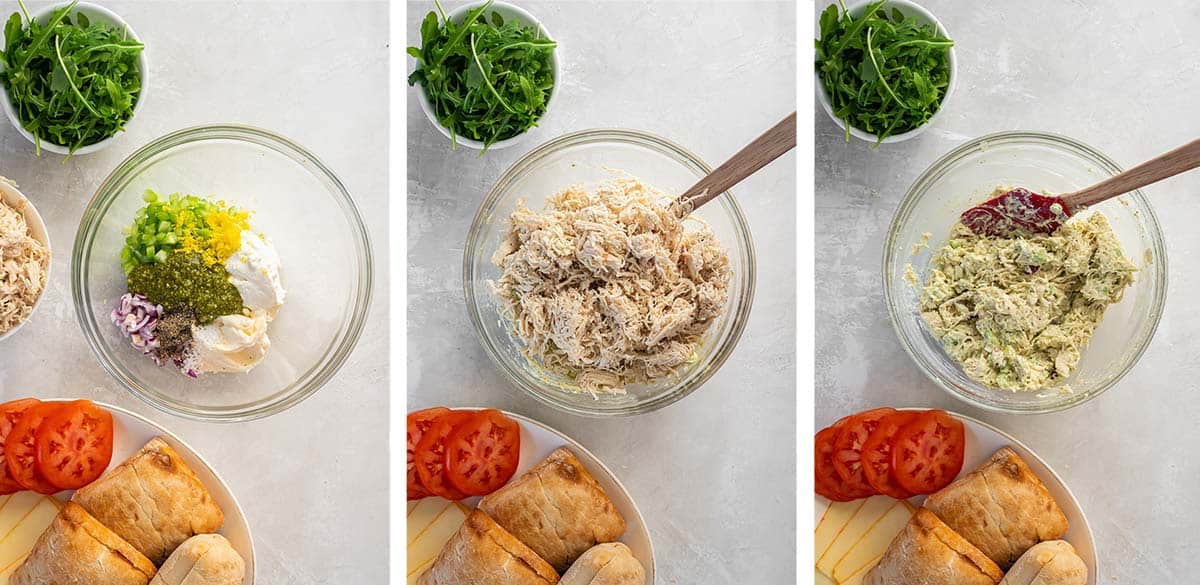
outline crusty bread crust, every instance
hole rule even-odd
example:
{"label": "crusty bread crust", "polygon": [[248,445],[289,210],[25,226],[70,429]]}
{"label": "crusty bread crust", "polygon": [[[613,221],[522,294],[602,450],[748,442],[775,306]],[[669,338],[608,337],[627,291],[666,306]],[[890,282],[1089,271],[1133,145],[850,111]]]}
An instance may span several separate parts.
{"label": "crusty bread crust", "polygon": [[1087,585],[1088,569],[1071,544],[1061,540],[1041,542],[1026,551],[1007,573],[1000,585]]}
{"label": "crusty bread crust", "polygon": [[446,544],[428,570],[419,577],[417,585],[555,585],[559,579],[558,573],[534,552],[501,527],[485,513],[475,510],[470,513],[461,528]]}
{"label": "crusty bread crust", "polygon": [[154,564],[117,535],[99,522],[78,505],[68,502],[41,536],[27,558],[11,577],[11,585],[147,585],[156,572]]}
{"label": "crusty bread crust", "polygon": [[617,542],[596,545],[584,553],[563,576],[558,585],[645,585],[645,569],[625,544]]}
{"label": "crusty bread crust", "polygon": [[877,565],[869,571],[864,580],[864,585],[997,585],[1004,575],[999,567],[980,551],[952,530],[928,510],[920,508],[892,542]]}
{"label": "crusty bread crust", "polygon": [[196,534],[215,533],[224,523],[224,515],[205,487],[177,453],[161,438],[155,437],[130,458],[96,481],[76,492],[72,499],[156,564],[162,564],[178,546]]}
{"label": "crusty bread crust", "polygon": [[626,523],[607,494],[571,451],[564,447],[556,450],[531,470],[482,500],[478,507],[508,531],[536,552],[559,571],[564,571],[587,550],[600,543],[616,541],[625,533]]}
{"label": "crusty bread crust", "polygon": [[949,526],[977,547],[1002,568],[1008,568],[1024,553],[1039,542],[1061,538],[1068,530],[1068,520],[1045,486],[1022,459],[1008,446],[997,451],[981,466],[928,498],[924,504]]}
{"label": "crusty bread crust", "polygon": [[162,566],[150,585],[242,585],[245,577],[245,562],[225,537],[217,534],[205,534],[192,537],[179,546]]}

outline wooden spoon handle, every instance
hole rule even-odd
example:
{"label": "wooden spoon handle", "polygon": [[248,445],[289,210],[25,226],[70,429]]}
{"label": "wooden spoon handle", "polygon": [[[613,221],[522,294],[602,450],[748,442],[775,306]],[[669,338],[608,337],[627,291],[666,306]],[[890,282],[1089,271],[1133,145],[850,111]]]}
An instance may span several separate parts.
{"label": "wooden spoon handle", "polygon": [[1200,138],[1096,184],[1076,192],[1063,196],[1067,208],[1071,210],[1093,205],[1187,171],[1200,167]]}
{"label": "wooden spoon handle", "polygon": [[725,162],[682,194],[677,200],[684,214],[690,213],[743,180],[777,158],[795,147],[797,142],[795,111],[739,151]]}

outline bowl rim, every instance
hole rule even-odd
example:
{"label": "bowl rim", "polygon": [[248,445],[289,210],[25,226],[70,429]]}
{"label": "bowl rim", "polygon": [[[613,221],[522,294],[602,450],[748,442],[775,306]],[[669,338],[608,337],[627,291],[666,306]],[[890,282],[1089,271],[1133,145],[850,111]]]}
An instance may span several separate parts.
{"label": "bowl rim", "polygon": [[670,140],[646,131],[618,128],[592,128],[564,134],[545,142],[527,153],[511,164],[491,188],[481,203],[473,219],[464,248],[462,282],[467,311],[477,337],[492,361],[510,382],[538,401],[563,412],[591,418],[625,417],[659,410],[685,398],[708,382],[733,354],[748,323],[753,304],[757,278],[757,260],[751,228],[748,220],[731,189],[716,197],[731,217],[737,233],[744,235],[739,241],[744,250],[746,281],[739,297],[727,301],[729,307],[738,307],[730,316],[733,320],[725,343],[714,352],[714,360],[686,386],[679,387],[636,405],[604,410],[586,409],[554,398],[529,381],[522,371],[514,371],[490,342],[480,315],[480,307],[472,290],[474,257],[483,243],[481,234],[491,212],[509,182],[545,156],[564,147],[585,144],[612,142],[662,150],[678,158],[679,164],[705,174],[711,172],[712,167],[697,155]]}
{"label": "bowl rim", "polygon": [[[85,208],[75,237],[71,267],[71,287],[76,318],[90,347],[103,368],[122,386],[135,396],[159,410],[179,417],[206,422],[242,422],[259,419],[285,411],[313,395],[337,374],[353,352],[365,326],[374,290],[374,261],[369,231],[353,198],[336,174],[312,153],[292,140],[265,129],[238,124],[214,124],[184,128],[164,135],[146,144],[127,157],[101,183]],[[340,338],[323,359],[299,377],[303,382],[299,387],[266,403],[232,408],[194,407],[164,401],[140,389],[139,383],[112,359],[102,343],[100,329],[84,297],[89,273],[87,258],[91,251],[93,238],[105,213],[120,192],[113,187],[124,182],[147,158],[180,146],[206,140],[233,140],[271,149],[303,166],[332,188],[332,193],[357,236],[354,243],[361,276],[356,288],[356,303]]]}
{"label": "bowl rim", "polygon": [[[55,154],[75,157],[89,154],[102,150],[110,145],[128,130],[122,130],[101,141],[81,147],[71,154],[69,147],[55,144],[47,140],[39,140],[31,133],[23,127],[11,102],[7,89],[0,83],[0,104],[10,122],[17,132],[37,148]],[[132,27],[124,19],[114,12],[102,6],[93,3],[80,1],[73,7],[72,13],[84,9],[99,14],[111,24],[119,28],[124,28],[131,39],[145,44]],[[144,105],[150,78],[147,51],[144,45],[138,57],[139,75],[141,82],[138,98],[131,115],[126,124],[126,129],[142,110]],[[54,3],[30,15],[33,20],[39,20],[50,15],[53,11],[70,5],[70,1]]]}
{"label": "bowl rim", "polygon": [[[0,204],[15,208],[24,218],[31,236],[45,247],[48,255],[45,270],[45,282],[34,303],[30,310],[29,316],[7,331],[0,334],[0,343],[11,337],[19,330],[31,321],[44,300],[51,281],[54,263],[54,256],[50,238],[50,234],[40,213],[30,199],[21,192],[16,183],[0,176]],[[13,198],[20,207],[12,205],[8,198]]]}
{"label": "bowl rim", "polygon": [[[533,126],[512,137],[494,142],[486,148],[488,152],[509,147],[521,142],[548,119],[559,96],[562,83],[560,55],[561,42],[553,37],[542,21],[526,10],[514,4],[500,0],[492,0],[489,10],[500,8],[511,11],[528,24],[537,26],[542,36],[557,43],[549,58],[553,69],[554,83],[547,100],[545,112],[538,118]],[[448,140],[453,140],[453,144],[461,145],[470,149],[482,151],[485,147],[483,142],[461,136],[452,137],[450,132],[437,119],[430,101],[423,86],[418,83],[415,88],[418,102],[430,123]],[[488,0],[478,0],[462,5],[446,14],[446,18],[450,20],[463,16],[470,10],[483,5]]]}
{"label": "bowl rim", "polygon": [[[844,129],[848,127],[852,136],[871,143],[890,144],[901,142],[914,138],[923,133],[937,121],[944,111],[957,86],[958,76],[958,67],[955,46],[951,46],[948,50],[949,71],[947,89],[936,110],[924,124],[901,134],[893,134],[880,141],[878,135],[859,129],[848,122],[837,117],[834,112],[819,72],[814,71],[815,86],[818,101],[831,120],[838,126]],[[910,0],[886,0],[886,3],[903,10],[907,9],[914,11],[916,15],[930,21],[945,37],[953,39],[945,25],[929,10]],[[846,6],[846,13],[861,9],[878,0],[860,0]]]}
{"label": "bowl rim", "polygon": [[1091,401],[1117,384],[1135,367],[1152,342],[1164,314],[1169,280],[1165,235],[1149,200],[1141,190],[1135,190],[1123,195],[1133,198],[1141,207],[1143,222],[1153,248],[1154,262],[1159,265],[1155,271],[1155,295],[1150,308],[1150,326],[1144,340],[1135,347],[1128,364],[1114,376],[1089,393],[1075,394],[1073,399],[1054,404],[1019,407],[1006,406],[984,401],[960,391],[925,360],[901,326],[902,315],[897,291],[893,289],[890,276],[896,267],[891,252],[900,246],[898,226],[907,220],[917,200],[916,194],[941,178],[948,170],[948,165],[967,154],[1001,143],[1033,142],[1074,151],[1094,161],[1105,173],[1114,174],[1122,172],[1122,167],[1111,158],[1089,145],[1064,135],[1050,132],[1017,130],[990,133],[965,142],[939,157],[924,170],[907,190],[890,223],[883,248],[882,276],[885,302],[893,329],[905,350],[924,374],[940,388],[960,400],[986,411],[1009,414],[1044,414],[1064,411]]}

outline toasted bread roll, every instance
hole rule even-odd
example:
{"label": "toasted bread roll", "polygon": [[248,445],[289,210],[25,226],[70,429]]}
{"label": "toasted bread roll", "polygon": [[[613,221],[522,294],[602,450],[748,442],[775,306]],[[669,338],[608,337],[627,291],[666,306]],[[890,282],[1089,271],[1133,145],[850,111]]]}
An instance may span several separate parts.
{"label": "toasted bread roll", "polygon": [[432,565],[418,580],[418,585],[553,585],[558,582],[559,576],[555,570],[535,553],[501,527],[485,513],[475,510],[468,517],[460,529],[445,545]]}
{"label": "toasted bread roll", "polygon": [[1008,446],[996,452],[981,466],[928,498],[925,503],[926,507],[1005,570],[1031,547],[1041,541],[1057,539],[1064,535],[1069,527],[1067,519],[1045,486],[1020,457]]}
{"label": "toasted bread roll", "polygon": [[921,508],[892,542],[878,563],[866,575],[863,585],[997,585],[1004,575],[999,567],[980,551],[952,530],[928,510]]}
{"label": "toasted bread roll", "polygon": [[162,566],[150,585],[242,585],[245,578],[245,565],[244,560],[223,536],[215,534],[204,534],[190,538],[177,548]]}
{"label": "toasted bread roll", "polygon": [[163,563],[179,545],[194,535],[215,532],[223,525],[223,513],[194,473],[171,447],[162,439],[156,437],[130,458],[98,480],[76,492],[72,499],[156,564]]}
{"label": "toasted bread roll", "polygon": [[581,555],[563,576],[558,585],[645,585],[645,569],[627,546],[619,542],[596,545]]}
{"label": "toasted bread roll", "polygon": [[597,544],[616,541],[626,530],[626,522],[602,488],[568,449],[559,448],[528,472],[482,500],[478,507],[560,571],[564,571],[586,551]]}
{"label": "toasted bread roll", "polygon": [[11,577],[10,585],[146,585],[156,573],[154,564],[117,535],[100,523],[79,506],[68,502],[41,536],[24,562]]}
{"label": "toasted bread roll", "polygon": [[1041,542],[1032,547],[1021,556],[1001,581],[1001,585],[1087,585],[1088,577],[1088,569],[1071,544],[1061,540]]}

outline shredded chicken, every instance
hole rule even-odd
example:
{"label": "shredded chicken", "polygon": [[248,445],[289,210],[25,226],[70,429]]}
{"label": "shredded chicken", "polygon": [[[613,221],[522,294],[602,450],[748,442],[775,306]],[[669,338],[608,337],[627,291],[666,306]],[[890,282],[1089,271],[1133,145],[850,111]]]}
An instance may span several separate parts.
{"label": "shredded chicken", "polygon": [[[39,242],[32,238],[22,212],[0,201],[0,334],[6,333],[28,319],[37,300],[45,287],[50,252]],[[1,176],[0,181],[7,181]]]}
{"label": "shredded chicken", "polygon": [[511,216],[509,232],[492,259],[503,275],[491,284],[506,319],[510,320],[516,336],[524,343],[523,353],[553,373],[572,378],[580,390],[595,393],[624,393],[626,385],[651,381],[665,376],[692,359],[704,334],[725,309],[731,272],[728,257],[708,225],[697,219],[681,219],[669,197],[634,179],[619,179],[592,187],[572,186],[550,198],[544,211],[533,212],[521,204]]}

